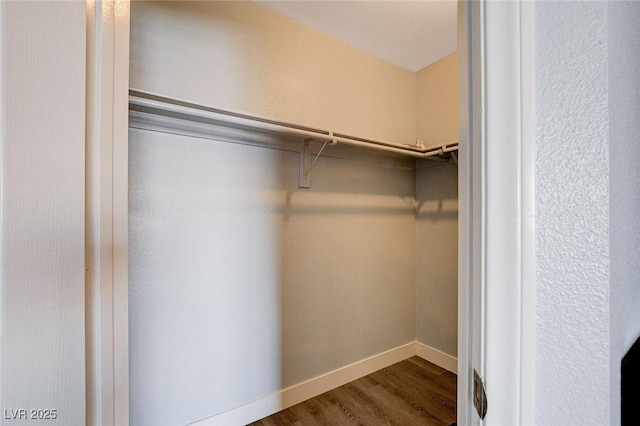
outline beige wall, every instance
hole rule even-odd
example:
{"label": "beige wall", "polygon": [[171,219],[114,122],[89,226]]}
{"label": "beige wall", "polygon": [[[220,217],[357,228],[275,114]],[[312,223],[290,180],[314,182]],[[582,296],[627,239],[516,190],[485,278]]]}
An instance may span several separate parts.
{"label": "beige wall", "polygon": [[417,72],[417,134],[427,146],[440,144],[458,140],[458,56],[457,52]]}
{"label": "beige wall", "polygon": [[130,133],[130,270],[129,300],[131,424],[152,425],[186,424],[232,409],[296,384],[407,343],[414,341],[415,175],[411,164],[397,165],[367,157],[356,161],[322,156],[314,168],[312,189],[297,189],[298,155],[294,152],[132,129]]}
{"label": "beige wall", "polygon": [[[457,167],[453,161],[443,164],[425,161],[418,166],[416,174],[416,336],[418,341],[453,356],[457,356],[457,240],[458,222]],[[455,53],[422,70],[417,74],[418,104],[417,134],[427,146],[458,140],[458,57]]]}
{"label": "beige wall", "polygon": [[[185,424],[243,405],[277,391],[415,340],[415,173],[412,161],[357,155],[358,161],[323,156],[313,168],[312,189],[297,189],[297,153],[132,129],[130,135],[130,327],[131,419],[136,424]],[[411,142],[415,139],[416,97],[415,76],[250,3],[201,2],[189,3],[132,3],[131,53],[131,87],[210,105],[307,123],[357,135]],[[330,147],[327,153],[343,158]]]}
{"label": "beige wall", "polygon": [[412,143],[415,139],[416,96],[415,75],[250,2],[132,2],[131,27],[131,87],[221,108],[236,110],[319,127],[343,133],[401,143]]}
{"label": "beige wall", "polygon": [[[131,382],[132,419],[142,424],[185,423],[221,412],[419,338],[421,342],[455,356],[456,303],[452,298],[450,269],[423,262],[425,258],[441,264],[441,247],[454,251],[448,262],[455,265],[455,167],[432,172],[418,170],[418,183],[412,161],[399,168],[366,157],[356,161],[322,157],[314,168],[312,190],[297,189],[297,154],[135,130],[131,132],[130,228]],[[213,106],[303,123],[359,136],[412,143],[424,122],[439,124],[433,114],[417,114],[451,95],[451,88],[426,96],[442,67],[441,62],[418,74],[409,73],[258,6],[246,2],[133,2],[131,19],[131,88]],[[439,179],[439,191],[433,191],[432,179]],[[186,399],[178,411],[172,401]],[[420,333],[416,333],[416,308],[418,312]],[[416,218],[416,193],[421,203]],[[442,289],[435,288],[442,277]]]}
{"label": "beige wall", "polygon": [[452,162],[441,165],[426,164],[424,168],[419,168],[416,172],[416,262],[416,337],[418,341],[457,358],[457,279],[458,193],[457,166]]}

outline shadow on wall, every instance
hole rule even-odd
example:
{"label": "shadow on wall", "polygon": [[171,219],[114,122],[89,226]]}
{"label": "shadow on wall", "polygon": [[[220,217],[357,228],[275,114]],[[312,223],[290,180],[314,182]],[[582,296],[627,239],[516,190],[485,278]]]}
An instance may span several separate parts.
{"label": "shadow on wall", "polygon": [[417,340],[452,356],[457,358],[457,332],[458,246],[458,226],[457,167],[453,161],[443,165],[421,168],[417,171],[416,192],[417,201],[416,220],[416,336]]}
{"label": "shadow on wall", "polygon": [[415,171],[362,161],[321,157],[314,169],[311,189],[297,189],[298,161],[296,153],[132,129],[130,135],[130,392],[132,425],[188,424],[257,400],[294,384],[414,340],[415,192]]}
{"label": "shadow on wall", "polygon": [[[263,398],[284,388],[415,340],[415,261],[416,181],[414,168],[381,156],[352,155],[337,146],[326,153],[350,159],[321,157],[312,171],[312,189],[298,189],[298,153],[131,129],[130,134],[130,423],[138,425],[189,424]],[[313,31],[302,31],[297,23],[275,15],[250,2],[133,2],[131,20],[131,87],[210,106],[302,123],[362,137],[412,143],[415,139],[415,76]]]}
{"label": "shadow on wall", "polygon": [[428,164],[417,170],[416,199],[417,204],[416,217],[419,220],[426,220],[457,219],[458,215],[458,167],[451,159],[448,163],[442,164]]}

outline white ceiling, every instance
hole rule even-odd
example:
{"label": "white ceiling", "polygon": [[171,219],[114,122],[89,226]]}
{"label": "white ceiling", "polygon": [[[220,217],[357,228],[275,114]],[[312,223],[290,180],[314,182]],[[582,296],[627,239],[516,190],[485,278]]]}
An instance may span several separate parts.
{"label": "white ceiling", "polygon": [[377,1],[373,0],[339,1],[328,0],[258,1],[256,3],[353,46],[361,49],[402,68],[415,72],[455,52],[457,48],[457,0],[417,0],[411,1],[395,0]]}

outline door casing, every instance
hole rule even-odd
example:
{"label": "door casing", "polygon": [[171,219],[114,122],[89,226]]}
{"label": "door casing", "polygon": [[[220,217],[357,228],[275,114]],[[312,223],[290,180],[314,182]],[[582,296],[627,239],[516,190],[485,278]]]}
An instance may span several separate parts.
{"label": "door casing", "polygon": [[[478,425],[480,421],[472,404],[472,372],[474,368],[484,376],[489,401],[486,425],[534,425],[535,369],[535,178],[534,2],[509,2],[459,1],[460,113],[459,245],[458,346],[458,425]],[[87,192],[88,278],[87,317],[91,326],[87,328],[87,411],[89,424],[126,425],[129,417],[128,358],[128,263],[127,252],[128,144],[129,0],[88,0],[87,64]]]}
{"label": "door casing", "polygon": [[[533,2],[519,1],[495,2],[460,2],[459,7],[460,103],[459,270],[458,425],[534,425],[535,383],[535,67],[535,6]],[[483,377],[487,393],[488,409],[486,419],[481,422],[473,406],[473,369]]]}

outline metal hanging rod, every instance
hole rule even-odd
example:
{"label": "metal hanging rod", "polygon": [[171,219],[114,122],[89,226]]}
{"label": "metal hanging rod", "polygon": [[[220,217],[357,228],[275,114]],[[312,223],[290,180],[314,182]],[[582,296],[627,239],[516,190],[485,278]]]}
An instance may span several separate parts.
{"label": "metal hanging rod", "polygon": [[137,90],[129,90],[129,108],[134,111],[138,111],[173,117],[178,117],[182,119],[199,121],[206,120],[290,135],[298,136],[323,142],[329,142],[332,146],[339,143],[391,152],[417,158],[427,158],[433,156],[446,154],[458,150],[458,142],[456,141],[429,147],[425,147],[418,143],[414,145],[406,144],[399,144],[383,141],[352,137],[294,123],[289,123],[263,117],[213,108]]}

